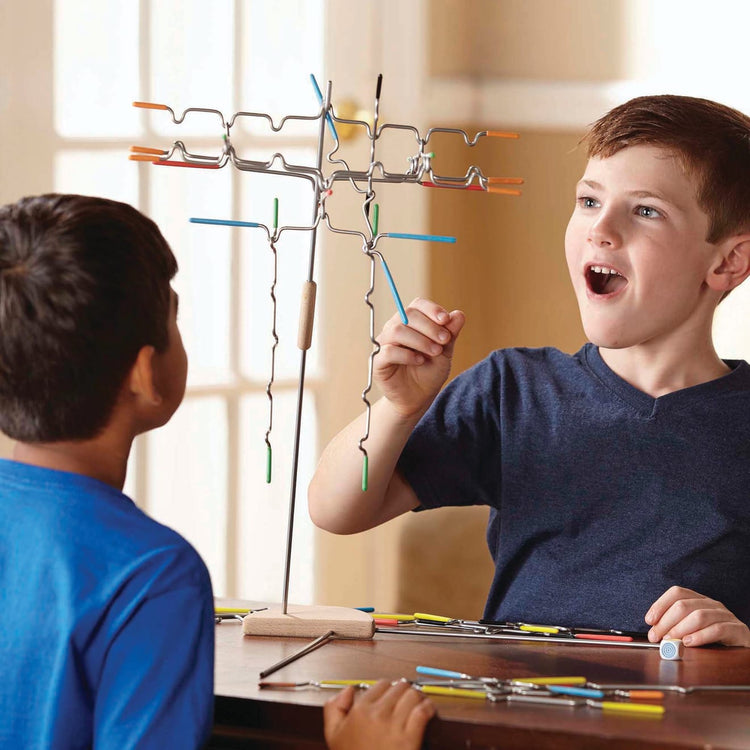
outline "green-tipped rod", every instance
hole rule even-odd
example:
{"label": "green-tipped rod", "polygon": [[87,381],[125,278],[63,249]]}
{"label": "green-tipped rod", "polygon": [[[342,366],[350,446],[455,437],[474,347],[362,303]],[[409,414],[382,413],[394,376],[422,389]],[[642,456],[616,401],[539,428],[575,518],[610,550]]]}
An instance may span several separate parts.
{"label": "green-tipped rod", "polygon": [[266,482],[270,484],[272,476],[272,448],[270,444],[267,444],[267,450],[266,473]]}
{"label": "green-tipped rod", "polygon": [[278,211],[279,203],[278,198],[274,198],[274,203],[273,224],[273,228],[276,229],[278,228]]}
{"label": "green-tipped rod", "polygon": [[378,232],[379,214],[379,204],[374,204],[373,219],[372,226],[373,224],[373,236],[377,236]]}
{"label": "green-tipped rod", "polygon": [[369,458],[366,452],[363,456],[362,479],[362,490],[363,492],[367,491],[368,487],[368,474]]}

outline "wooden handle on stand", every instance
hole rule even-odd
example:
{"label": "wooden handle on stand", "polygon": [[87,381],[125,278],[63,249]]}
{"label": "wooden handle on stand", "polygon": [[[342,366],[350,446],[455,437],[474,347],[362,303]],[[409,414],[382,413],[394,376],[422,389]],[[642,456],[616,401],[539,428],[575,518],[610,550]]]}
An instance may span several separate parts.
{"label": "wooden handle on stand", "polygon": [[300,313],[298,336],[298,348],[305,351],[310,348],[312,339],[316,296],[316,283],[312,281],[306,281],[303,286],[301,298]]}

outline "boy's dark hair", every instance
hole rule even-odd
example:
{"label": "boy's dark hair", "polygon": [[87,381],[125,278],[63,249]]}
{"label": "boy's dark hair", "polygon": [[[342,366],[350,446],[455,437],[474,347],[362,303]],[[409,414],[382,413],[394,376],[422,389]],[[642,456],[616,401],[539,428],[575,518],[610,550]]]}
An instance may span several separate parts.
{"label": "boy's dark hair", "polygon": [[0,429],[10,437],[25,442],[51,442],[94,438],[108,423],[122,385],[142,346],[153,345],[159,352],[167,348],[171,279],[177,271],[176,259],[155,223],[128,204],[90,196],[52,194],[24,198],[0,209]]}
{"label": "boy's dark hair", "polygon": [[750,118],[736,110],[709,100],[673,95],[637,97],[613,109],[594,123],[583,140],[587,147],[589,157],[608,157],[631,145],[652,145],[672,151],[697,184],[697,202],[709,218],[708,242],[715,243],[732,235],[750,230]]}

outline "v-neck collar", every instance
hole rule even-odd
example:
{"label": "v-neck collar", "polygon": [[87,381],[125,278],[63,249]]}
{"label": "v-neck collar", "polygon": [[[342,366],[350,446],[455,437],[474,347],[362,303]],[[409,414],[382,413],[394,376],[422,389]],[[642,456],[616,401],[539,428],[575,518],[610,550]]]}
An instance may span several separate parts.
{"label": "v-neck collar", "polygon": [[598,347],[588,342],[582,349],[584,361],[595,376],[620,399],[637,411],[641,417],[654,418],[659,413],[667,410],[684,408],[694,401],[703,399],[711,395],[718,395],[732,391],[747,390],[750,386],[750,365],[743,360],[721,360],[732,370],[721,377],[702,383],[675,391],[655,398],[632,385],[615,373],[602,358]]}

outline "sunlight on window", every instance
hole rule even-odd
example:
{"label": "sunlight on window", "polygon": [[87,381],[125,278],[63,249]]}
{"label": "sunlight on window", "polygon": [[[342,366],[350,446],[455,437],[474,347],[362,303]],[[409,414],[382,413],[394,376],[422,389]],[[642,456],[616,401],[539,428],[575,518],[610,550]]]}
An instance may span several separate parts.
{"label": "sunlight on window", "polygon": [[[243,48],[243,68],[252,72],[243,78],[241,109],[270,113],[277,124],[281,116],[289,114],[313,115],[319,107],[309,77],[312,72],[320,80],[323,72],[324,4],[321,0],[247,0],[244,5],[243,22],[243,39],[248,41]],[[287,137],[303,133],[310,135],[309,126],[291,123],[282,131]]]}
{"label": "sunlight on window", "polygon": [[[294,424],[296,412],[296,394],[288,392],[274,394],[273,429],[269,438],[273,448],[273,467],[272,482],[268,485],[265,480],[267,448],[264,439],[268,424],[268,400],[264,393],[244,398],[240,410],[240,452],[242,467],[240,476],[239,537],[242,541],[239,551],[239,595],[246,598],[279,602],[282,594],[288,517]],[[303,432],[309,438],[301,444],[289,597],[290,602],[306,604],[312,602],[314,585],[314,528],[307,512],[307,487],[314,471],[315,444],[309,437],[317,433],[314,399],[311,393],[306,392],[303,410]]]}
{"label": "sunlight on window", "polygon": [[[226,116],[231,114],[233,107],[234,54],[232,24],[233,14],[233,0],[213,0],[209,4],[202,0],[160,0],[151,4],[151,55],[150,100],[166,104],[174,109],[178,117],[187,107],[195,107],[219,109]],[[190,114],[179,128],[180,137],[197,133],[222,135],[219,119],[214,116],[202,114]],[[150,114],[152,126],[159,133],[174,133],[176,127],[165,112]]]}
{"label": "sunlight on window", "polygon": [[156,519],[175,529],[194,545],[206,562],[210,572],[215,593],[219,596],[225,594],[226,580],[225,544],[227,511],[227,425],[226,404],[221,397],[187,399],[167,425],[148,435],[148,513]]}
{"label": "sunlight on window", "polygon": [[231,177],[229,169],[212,171],[143,166],[152,178],[152,205],[149,213],[159,225],[178,259],[179,270],[173,286],[180,296],[179,324],[190,362],[189,385],[231,380],[230,365],[230,233],[226,228],[189,223],[189,217],[227,218],[231,204]]}
{"label": "sunlight on window", "polygon": [[[628,54],[627,68],[634,79],[647,85],[649,93],[670,93],[710,98],[750,113],[750,92],[744,81],[747,64],[746,53],[746,32],[750,22],[750,4],[733,0],[713,0],[709,7],[704,0],[629,0],[624,5],[626,15],[624,26],[627,43],[623,46]],[[719,60],[723,75],[715,75]]]}
{"label": "sunlight on window", "polygon": [[[166,147],[179,138],[192,153],[215,156],[222,152],[224,131],[216,114],[192,112],[179,126],[164,112],[133,109],[133,99],[168,104],[179,117],[187,107],[216,108],[229,118],[236,110],[267,111],[277,121],[285,114],[315,114],[319,108],[308,74],[323,75],[323,0],[216,0],[208,5],[200,0],[110,0],[95,5],[86,0],[53,0],[55,17],[54,124],[63,144],[56,146],[54,186],[59,191],[106,196],[135,205],[156,221],[178,259],[180,270],[173,284],[180,297],[179,324],[190,362],[187,397],[167,426],[139,438],[140,462],[132,455],[124,489],[148,513],[185,536],[207,561],[216,594],[281,599],[297,388],[275,385],[273,421],[273,483],[266,484],[266,432],[269,416],[265,385],[270,369],[271,253],[263,232],[190,224],[189,217],[246,219],[272,225],[273,196],[280,199],[279,224],[305,226],[313,221],[312,191],[309,181],[272,175],[238,174],[231,168],[214,171],[164,168],[127,161],[129,144]],[[296,345],[301,286],[308,273],[310,232],[286,232],[278,246],[277,379],[296,382],[300,355]],[[306,508],[306,488],[313,471],[317,428],[313,394],[308,392],[304,409],[291,592],[292,600],[308,604],[314,595],[314,533]],[[230,134],[240,157],[265,159],[278,150],[292,163],[313,165],[318,124],[309,122],[274,134],[264,122],[252,129],[243,119]],[[236,591],[228,591],[227,521],[234,502],[239,524]],[[320,371],[316,345],[306,359],[308,379]],[[239,439],[230,428],[229,407],[239,402]],[[233,216],[233,185],[240,185],[241,216]],[[235,20],[242,19],[242,35],[234,34]],[[324,250],[319,237],[316,259]]]}
{"label": "sunlight on window", "polygon": [[128,203],[137,207],[139,197],[137,172],[121,150],[67,150],[56,152],[54,162],[54,190],[61,192],[100,196]]}
{"label": "sunlight on window", "polygon": [[[56,131],[63,137],[103,137],[130,136],[139,133],[138,115],[130,104],[138,92],[138,3],[131,0],[111,0],[94,4],[88,0],[55,0],[54,7],[54,122]],[[29,44],[33,46],[33,37],[29,36]]]}
{"label": "sunlight on window", "polygon": [[750,361],[750,327],[748,323],[750,316],[750,281],[746,281],[743,285],[734,290],[718,307],[714,322],[714,339],[717,351],[723,359],[744,359]]}

